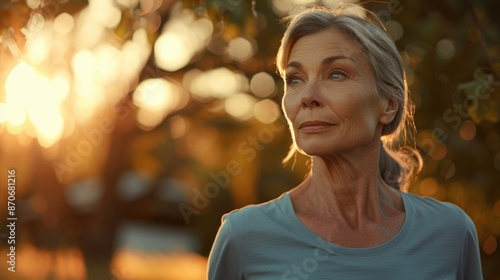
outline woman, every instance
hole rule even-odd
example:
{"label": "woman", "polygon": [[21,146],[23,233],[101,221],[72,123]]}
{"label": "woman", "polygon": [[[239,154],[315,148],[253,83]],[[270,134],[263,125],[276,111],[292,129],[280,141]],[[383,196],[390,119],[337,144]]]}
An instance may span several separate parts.
{"label": "woman", "polygon": [[263,204],[248,206],[225,215],[209,259],[209,279],[226,280],[253,279],[482,279],[476,231],[470,218],[456,206],[405,192],[412,176],[420,170],[421,160],[413,148],[396,149],[396,140],[405,141],[414,131],[412,124],[412,108],[405,80],[403,64],[395,45],[384,31],[358,12],[344,6],[336,9],[318,8],[307,9],[292,19],[284,35],[277,57],[277,67],[285,82],[283,106],[296,149],[312,159],[311,175],[300,185],[276,199]]}

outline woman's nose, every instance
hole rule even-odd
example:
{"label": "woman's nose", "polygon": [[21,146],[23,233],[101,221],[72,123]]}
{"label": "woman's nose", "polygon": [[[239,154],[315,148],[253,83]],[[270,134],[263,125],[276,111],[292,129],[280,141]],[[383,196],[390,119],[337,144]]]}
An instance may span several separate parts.
{"label": "woman's nose", "polygon": [[320,107],[320,103],[316,100],[303,100],[302,103],[302,107],[305,108],[309,108]]}
{"label": "woman's nose", "polygon": [[301,102],[303,108],[313,108],[322,106],[322,103],[317,95],[317,93],[315,89],[310,88],[303,94]]}

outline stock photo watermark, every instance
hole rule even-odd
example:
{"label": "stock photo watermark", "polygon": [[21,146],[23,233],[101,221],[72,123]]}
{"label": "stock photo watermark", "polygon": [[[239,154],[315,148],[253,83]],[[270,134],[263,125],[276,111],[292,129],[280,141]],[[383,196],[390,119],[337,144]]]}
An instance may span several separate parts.
{"label": "stock photo watermark", "polygon": [[[6,185],[5,191],[6,193],[6,200],[7,216],[5,221],[6,223],[7,234],[3,236],[5,236],[6,241],[7,245],[6,262],[8,265],[8,271],[12,272],[16,272],[16,233],[17,235],[16,228],[17,219],[16,208],[16,194],[17,178],[16,169],[7,169],[6,180],[5,179]],[[0,244],[4,241],[0,240]]]}
{"label": "stock photo watermark", "polygon": [[491,94],[495,91],[493,87],[493,76],[485,74],[478,68],[474,73],[474,81],[465,84],[459,85],[458,89],[463,90],[467,87],[474,86],[472,94],[465,94],[465,96],[460,103],[453,103],[451,107],[444,112],[440,120],[444,127],[436,127],[432,130],[431,137],[423,140],[416,144],[424,151],[425,155],[430,156],[436,160],[435,153],[438,144],[442,144],[448,140],[449,136],[445,128],[450,128],[454,131],[459,129],[464,121],[470,119],[470,114],[478,110],[481,102],[486,102],[491,98]]}
{"label": "stock photo watermark", "polygon": [[[57,178],[59,182],[65,182],[68,174],[73,173],[83,161],[87,157],[91,155],[94,149],[101,145],[106,137],[114,132],[117,126],[116,122],[125,120],[130,114],[134,105],[130,99],[126,98],[124,101],[122,100],[118,102],[109,108],[109,111],[117,117],[113,120],[111,117],[103,118],[92,128],[83,129],[81,132],[83,136],[76,144],[66,146],[64,150],[65,154],[61,160],[53,161],[51,165],[56,174]],[[144,70],[144,75],[145,79],[161,77],[163,73],[160,69],[154,66],[147,66]],[[141,95],[141,98],[148,98],[148,95]]]}
{"label": "stock photo watermark", "polygon": [[[292,280],[309,279],[310,274],[314,273],[318,269],[322,262],[326,261],[332,256],[337,254],[327,246],[325,247],[321,247],[317,246],[313,251],[311,255],[307,256],[299,263],[292,264],[289,269],[284,272],[281,277],[282,280]],[[318,237],[317,241],[321,243],[325,241]]]}
{"label": "stock photo watermark", "polygon": [[[96,127],[89,129],[84,129],[82,132],[84,139],[80,139],[75,145],[69,145],[65,147],[65,156],[62,157],[63,161],[53,161],[51,164],[60,183],[65,181],[65,174],[69,173],[73,173],[76,168],[82,163],[84,158],[91,155],[94,149],[103,143],[105,137],[110,134],[116,129],[116,125],[111,118],[104,118],[98,123]],[[111,109],[112,112],[117,113],[117,120],[124,120],[130,113],[132,104],[130,100],[122,104],[115,106]]]}

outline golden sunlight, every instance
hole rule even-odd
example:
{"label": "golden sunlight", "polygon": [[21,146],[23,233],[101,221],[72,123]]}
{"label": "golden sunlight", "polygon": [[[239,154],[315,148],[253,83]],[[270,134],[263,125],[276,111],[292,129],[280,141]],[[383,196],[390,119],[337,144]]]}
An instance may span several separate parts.
{"label": "golden sunlight", "polygon": [[5,123],[8,119],[8,105],[6,103],[0,102],[0,124],[3,123]]}
{"label": "golden sunlight", "polygon": [[273,78],[269,73],[263,72],[259,72],[252,77],[250,81],[250,88],[253,94],[254,94],[259,97],[264,98],[270,97],[275,91],[276,87],[275,86],[275,82]]}
{"label": "golden sunlight", "polygon": [[140,83],[134,92],[133,97],[133,102],[139,109],[137,116],[137,120],[142,127],[146,129],[151,129],[158,125],[167,115],[183,106],[182,94],[178,86],[162,78],[158,78],[154,79],[148,79]]}
{"label": "golden sunlight", "polygon": [[253,56],[254,52],[254,49],[250,41],[242,37],[238,37],[233,39],[229,42],[228,49],[229,53],[232,58],[237,61],[243,61],[248,59]]}
{"label": "golden sunlight", "polygon": [[149,79],[144,81],[139,85],[135,91],[133,96],[133,100],[134,104],[140,108],[146,109],[152,111],[160,111],[171,106],[170,102],[174,101],[175,103],[175,98],[172,91],[172,87],[170,83],[163,79]]}
{"label": "golden sunlight", "polygon": [[207,259],[197,254],[188,252],[164,253],[151,253],[134,250],[120,250],[114,255],[111,266],[113,271],[118,275],[120,279],[146,279],[199,280],[206,279]]}
{"label": "golden sunlight", "polygon": [[30,119],[36,130],[38,140],[41,146],[46,148],[51,146],[61,138],[64,126],[64,122],[60,110],[58,102],[61,99],[55,97],[53,93],[59,90],[51,88],[53,85],[57,86],[57,84],[52,83],[48,78],[39,76],[38,83],[33,83],[37,88],[30,92],[29,96],[26,103],[27,112]]}
{"label": "golden sunlight", "polygon": [[[79,248],[72,247],[56,250],[48,250],[40,248],[28,243],[25,243],[19,247],[17,255],[19,263],[24,263],[30,265],[21,265],[16,269],[17,279],[69,279],[80,280],[87,279],[86,274],[86,269],[82,253]],[[0,279],[13,279],[6,276],[3,270],[0,274]],[[0,250],[1,255],[8,253],[4,250]]]}
{"label": "golden sunlight", "polygon": [[26,119],[26,113],[25,109],[23,105],[15,104],[8,104],[7,112],[8,116],[8,123],[11,125],[7,127],[8,131],[12,133],[13,134],[17,134],[22,131],[22,130],[21,126],[25,123]]}
{"label": "golden sunlight", "polygon": [[55,18],[53,23],[53,27],[55,31],[62,35],[65,35],[69,33],[73,30],[74,26],[74,17],[67,13],[62,13]]}
{"label": "golden sunlight", "polygon": [[187,65],[191,59],[193,52],[192,46],[188,43],[183,35],[174,33],[167,33],[161,35],[156,42],[154,48],[156,56],[155,57],[158,66],[165,70],[170,71],[175,71]]}
{"label": "golden sunlight", "polygon": [[225,109],[227,113],[236,118],[242,120],[248,120],[253,116],[254,106],[256,102],[254,97],[244,93],[237,93],[229,96],[225,101]]}
{"label": "golden sunlight", "polygon": [[281,113],[280,107],[277,103],[270,99],[264,99],[255,104],[254,108],[254,112],[255,118],[259,121],[263,123],[268,124],[275,122],[279,117]]}
{"label": "golden sunlight", "polygon": [[26,115],[28,116],[35,129],[40,145],[44,147],[49,147],[59,140],[62,136],[64,125],[63,117],[60,108],[61,102],[64,101],[69,92],[69,82],[61,77],[57,77],[50,79],[38,73],[32,66],[25,62],[21,62],[12,69],[7,78],[5,86],[7,94],[7,102],[4,106],[7,110],[7,118],[11,125],[16,126],[23,126],[27,120]]}
{"label": "golden sunlight", "polygon": [[190,72],[190,78],[185,81],[185,83],[189,83],[189,89],[195,98],[197,97],[202,100],[206,100],[214,97],[217,98],[225,98],[239,91],[242,91],[246,84],[237,75],[237,74],[225,67],[221,67],[204,72],[198,71],[194,72]]}
{"label": "golden sunlight", "polygon": [[[36,84],[37,76],[35,69],[30,65],[22,61],[13,68],[7,77],[5,84],[7,107],[8,122],[13,126],[22,126],[26,120],[26,100],[28,100],[28,94],[37,89],[35,85]],[[17,129],[16,132],[20,132]]]}
{"label": "golden sunlight", "polygon": [[167,71],[176,71],[186,66],[191,61],[192,57],[206,45],[213,31],[213,26],[210,20],[203,18],[195,20],[193,14],[186,11],[173,16],[169,23],[165,27],[163,32],[157,40],[154,46],[155,57],[155,61],[159,67]]}
{"label": "golden sunlight", "polygon": [[46,28],[43,28],[37,32],[36,35],[31,36],[29,40],[27,40],[25,48],[26,48],[26,55],[28,60],[34,65],[39,65],[43,63],[49,56],[50,52],[53,48],[53,46],[55,39],[52,34],[50,30]]}
{"label": "golden sunlight", "polygon": [[97,59],[93,52],[88,49],[82,49],[77,52],[74,55],[71,62],[72,64],[72,68],[75,78],[77,82],[81,81],[82,82],[92,82],[96,75],[97,67]]}

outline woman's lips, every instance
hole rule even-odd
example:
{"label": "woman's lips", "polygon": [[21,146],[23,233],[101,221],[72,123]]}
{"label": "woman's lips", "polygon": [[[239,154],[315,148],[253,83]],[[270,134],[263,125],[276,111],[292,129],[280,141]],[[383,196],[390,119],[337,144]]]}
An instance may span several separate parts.
{"label": "woman's lips", "polygon": [[327,129],[335,125],[333,124],[328,122],[318,121],[308,121],[301,123],[299,127],[300,130],[306,132],[319,132]]}

